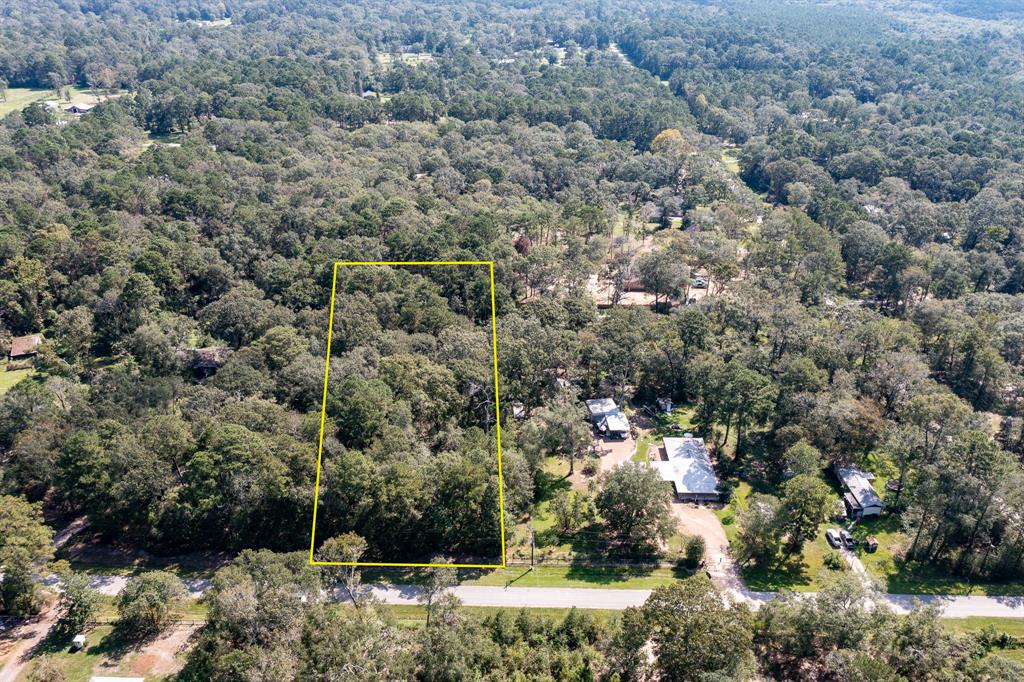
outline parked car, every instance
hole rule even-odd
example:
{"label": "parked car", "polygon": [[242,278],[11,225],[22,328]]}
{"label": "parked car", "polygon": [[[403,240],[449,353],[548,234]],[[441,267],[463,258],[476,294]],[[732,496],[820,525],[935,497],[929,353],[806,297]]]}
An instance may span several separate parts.
{"label": "parked car", "polygon": [[831,546],[835,548],[839,548],[842,542],[839,529],[831,528],[826,531],[826,539]]}
{"label": "parked car", "polygon": [[702,289],[707,287],[708,283],[706,278],[702,277],[697,277],[694,281],[693,285],[695,288]]}
{"label": "parked car", "polygon": [[854,550],[856,546],[856,542],[850,533],[844,529],[840,531],[840,538],[844,547],[849,550]]}

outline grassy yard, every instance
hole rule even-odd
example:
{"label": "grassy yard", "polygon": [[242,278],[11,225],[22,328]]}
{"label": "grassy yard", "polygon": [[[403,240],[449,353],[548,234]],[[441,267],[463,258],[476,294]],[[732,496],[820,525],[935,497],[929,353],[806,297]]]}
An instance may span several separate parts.
{"label": "grassy yard", "polygon": [[30,368],[7,371],[5,362],[0,367],[0,397],[11,389],[14,385],[24,378],[31,375],[34,371]]}
{"label": "grassy yard", "polygon": [[[423,627],[426,622],[426,607],[418,606],[394,605],[385,607],[396,619],[399,625],[405,627]],[[526,609],[532,615],[538,615],[550,620],[559,621],[565,618],[571,609],[555,608]],[[496,607],[463,607],[464,611],[482,617],[491,616],[500,611],[517,613],[519,609]],[[600,622],[609,622],[621,617],[621,612],[613,610],[587,609],[583,611]]]}
{"label": "grassy yard", "polygon": [[563,587],[586,588],[648,589],[668,584],[690,574],[686,571],[667,568],[646,567],[624,568],[610,568],[579,566],[545,566],[541,565],[530,571],[528,566],[517,566],[491,571],[479,577],[463,581],[462,585],[476,585],[522,587]]}
{"label": "grassy yard", "polygon": [[[977,633],[987,628],[991,628],[998,632],[1020,638],[1024,637],[1024,618],[972,617],[967,618],[943,619],[943,626],[954,632],[961,633]],[[992,654],[1024,663],[1024,648],[1011,648],[1007,649],[996,649]]]}
{"label": "grassy yard", "polygon": [[[1011,596],[1024,596],[1024,582],[1003,583],[975,583],[951,576],[947,571],[917,562],[905,562],[900,557],[901,551],[911,541],[901,530],[899,519],[893,515],[880,518],[860,522],[850,531],[858,541],[858,553],[867,570],[881,583],[883,589],[893,594],[933,594]],[[861,541],[868,536],[875,536],[879,544],[877,552],[867,553]]]}
{"label": "grassy yard", "polygon": [[6,91],[6,101],[0,101],[0,118],[14,111],[19,111],[34,102],[51,98],[54,96],[53,90],[48,88],[8,88]]}
{"label": "grassy yard", "polygon": [[[34,102],[58,99],[51,88],[8,88],[6,92],[6,101],[0,101],[0,118],[14,111],[20,111]],[[76,86],[69,86],[70,103],[61,99],[61,111],[72,103],[79,104],[95,104],[105,99],[106,95],[97,96],[89,89]],[[109,96],[114,97],[124,93],[120,91]]]}
{"label": "grassy yard", "polygon": [[[825,555],[830,549],[825,538],[825,532],[832,524],[824,523],[819,526],[817,537],[805,544],[802,555],[791,560],[768,567],[741,567],[741,575],[749,588],[758,591],[774,591],[789,590],[798,592],[818,590],[820,576],[828,570],[824,564]],[[723,508],[715,512],[721,521],[731,545],[735,542],[737,532],[736,517],[739,511],[745,508],[749,496],[754,490],[748,482],[741,482],[734,491],[730,503]]]}
{"label": "grassy yard", "polygon": [[636,461],[648,461],[648,451],[651,446],[656,446],[666,437],[680,437],[686,432],[695,432],[699,431],[695,421],[695,409],[690,405],[676,407],[670,414],[659,414],[653,418],[645,414],[645,419],[654,419],[654,427],[639,439],[637,445],[637,451],[632,459]]}
{"label": "grassy yard", "polygon": [[[137,675],[133,669],[140,654],[139,645],[122,640],[111,625],[98,625],[87,631],[87,643],[85,649],[78,651],[72,651],[67,639],[51,637],[44,640],[32,662],[23,669],[17,680],[21,682],[27,679],[39,661],[47,659],[57,664],[63,671],[69,682],[88,682],[94,674],[113,676]],[[146,675],[145,680],[153,682],[170,679],[164,676]]]}
{"label": "grassy yard", "polygon": [[727,170],[738,175],[740,172],[740,167],[738,159],[737,150],[727,148],[722,149],[720,158]]}
{"label": "grassy yard", "polygon": [[[182,600],[174,611],[175,620],[206,620],[208,612],[208,607],[198,599],[187,598]],[[116,597],[107,595],[100,595],[98,608],[94,617],[99,620],[113,619],[117,618]]]}

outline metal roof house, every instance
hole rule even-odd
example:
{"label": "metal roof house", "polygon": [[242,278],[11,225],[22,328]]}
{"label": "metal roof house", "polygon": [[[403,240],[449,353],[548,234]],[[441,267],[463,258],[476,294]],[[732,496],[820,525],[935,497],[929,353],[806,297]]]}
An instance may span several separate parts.
{"label": "metal roof house", "polygon": [[614,401],[609,398],[587,400],[588,420],[594,424],[595,428],[603,437],[611,439],[624,440],[628,438],[630,433],[630,425],[626,416]]}
{"label": "metal roof house", "polygon": [[700,502],[716,502],[720,500],[719,483],[703,439],[689,434],[681,438],[664,437],[664,451],[667,459],[650,463],[657,470],[663,480],[672,484],[676,498],[681,501]]}
{"label": "metal roof house", "polygon": [[64,110],[68,113],[79,115],[87,113],[93,108],[93,105],[81,103],[76,103],[78,104],[73,104]]}
{"label": "metal roof house", "polygon": [[835,466],[835,474],[846,490],[843,496],[844,503],[851,518],[860,518],[879,515],[885,509],[885,504],[872,486],[870,480],[870,475],[852,466]]}
{"label": "metal roof house", "polygon": [[615,401],[609,398],[602,398],[600,399],[593,399],[585,401],[588,412],[588,419],[592,422],[596,424],[605,416],[609,414],[621,412]]}
{"label": "metal roof house", "polygon": [[628,420],[622,412],[616,412],[605,415],[598,424],[597,428],[600,433],[607,438],[613,439],[624,440],[629,437],[630,427]]}
{"label": "metal roof house", "polygon": [[26,360],[38,354],[38,349],[42,342],[42,336],[38,334],[32,334],[11,339],[9,358],[11,362],[22,360]]}

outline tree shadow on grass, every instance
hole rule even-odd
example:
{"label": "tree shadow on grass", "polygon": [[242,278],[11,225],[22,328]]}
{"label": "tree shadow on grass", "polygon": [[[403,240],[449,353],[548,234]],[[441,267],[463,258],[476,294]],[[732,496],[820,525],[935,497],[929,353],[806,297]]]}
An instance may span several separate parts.
{"label": "tree shadow on grass", "polygon": [[552,499],[558,491],[571,489],[571,485],[568,476],[561,476],[541,470],[536,474],[534,484],[534,497],[535,503],[540,503]]}
{"label": "tree shadow on grass", "polygon": [[[156,633],[142,637],[135,637],[127,636],[119,627],[115,626],[112,630],[96,642],[86,646],[82,651],[91,656],[103,656],[113,659],[119,659],[131,652],[142,648],[148,643],[158,638],[162,633]],[[73,652],[72,643],[73,638],[76,633],[65,631],[55,626],[39,644],[31,652],[32,657],[43,655],[55,655]],[[87,628],[84,632],[88,640],[95,635],[95,630]]]}
{"label": "tree shadow on grass", "polygon": [[771,591],[794,590],[812,585],[813,576],[809,575],[809,565],[800,558],[790,559],[791,560],[780,559],[767,566],[750,566],[741,568],[741,575],[749,588],[756,591]]}

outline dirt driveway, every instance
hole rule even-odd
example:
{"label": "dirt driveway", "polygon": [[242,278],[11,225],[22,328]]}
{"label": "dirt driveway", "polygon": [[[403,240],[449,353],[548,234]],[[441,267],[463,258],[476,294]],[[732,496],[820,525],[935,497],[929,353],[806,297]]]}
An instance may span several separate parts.
{"label": "dirt driveway", "polygon": [[679,531],[687,535],[701,536],[705,541],[705,566],[714,581],[724,588],[738,590],[745,587],[739,576],[737,568],[729,551],[729,544],[723,527],[720,521],[710,508],[674,501],[671,506],[673,514],[679,522]]}
{"label": "dirt driveway", "polygon": [[46,636],[56,620],[56,611],[52,609],[40,614],[37,620],[23,624],[9,632],[5,632],[0,640],[0,652],[2,652],[4,663],[0,670],[0,682],[14,682],[30,658],[32,652]]}
{"label": "dirt driveway", "polygon": [[607,440],[600,438],[595,438],[595,446],[601,454],[600,460],[601,464],[600,469],[602,473],[610,471],[631,459],[636,452],[637,446],[636,440],[631,436],[624,440],[620,441],[616,440]]}

